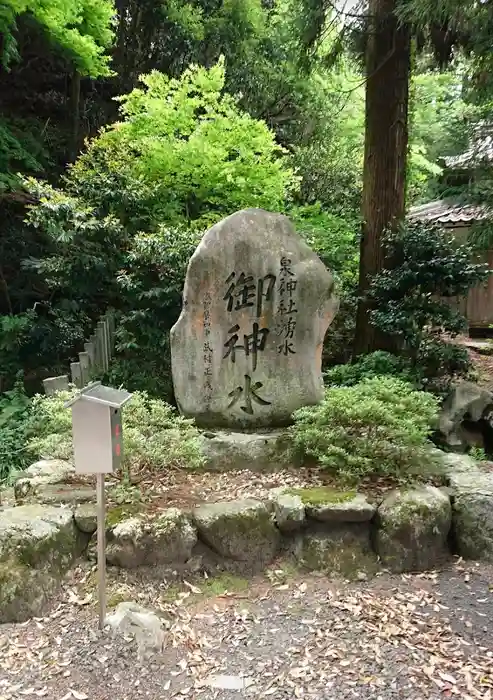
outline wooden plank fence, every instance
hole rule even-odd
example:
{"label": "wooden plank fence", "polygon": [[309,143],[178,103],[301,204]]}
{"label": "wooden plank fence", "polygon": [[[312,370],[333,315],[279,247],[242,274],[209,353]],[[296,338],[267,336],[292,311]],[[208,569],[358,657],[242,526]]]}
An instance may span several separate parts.
{"label": "wooden plank fence", "polygon": [[108,371],[114,352],[115,342],[115,319],[112,312],[107,312],[98,322],[94,332],[84,344],[84,350],[78,353],[78,361],[70,363],[70,375],[64,375],[43,379],[44,390],[46,395],[52,395],[59,391],[68,389],[70,382],[80,388],[86,386],[89,382]]}

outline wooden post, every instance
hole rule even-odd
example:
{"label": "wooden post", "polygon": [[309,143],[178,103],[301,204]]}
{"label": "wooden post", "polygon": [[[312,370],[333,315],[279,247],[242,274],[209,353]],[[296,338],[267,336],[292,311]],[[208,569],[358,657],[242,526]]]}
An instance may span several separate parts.
{"label": "wooden post", "polygon": [[106,357],[105,346],[104,325],[102,321],[97,322],[96,334],[98,351],[99,367],[100,371],[104,373],[106,370]]}
{"label": "wooden post", "polygon": [[108,315],[104,319],[105,329],[106,350],[107,364],[107,371],[109,370],[111,355],[111,348],[110,325],[110,321]]}
{"label": "wooden post", "polygon": [[115,317],[114,312],[109,312],[108,315],[109,326],[110,342],[110,353],[111,357],[113,357],[115,345]]}
{"label": "wooden post", "polygon": [[102,630],[105,624],[106,610],[106,582],[105,527],[105,487],[104,474],[98,472],[97,477],[97,557],[98,579],[99,628]]}

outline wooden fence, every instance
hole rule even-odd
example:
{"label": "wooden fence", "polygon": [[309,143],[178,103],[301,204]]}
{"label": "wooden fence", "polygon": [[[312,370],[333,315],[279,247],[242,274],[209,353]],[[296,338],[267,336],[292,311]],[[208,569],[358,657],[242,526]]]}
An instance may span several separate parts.
{"label": "wooden fence", "polygon": [[70,375],[64,375],[43,379],[44,390],[46,395],[52,395],[57,392],[68,389],[70,382],[80,388],[86,386],[89,381],[105,373],[109,368],[110,361],[114,354],[115,320],[112,312],[107,312],[97,323],[95,331],[84,345],[84,350],[78,353],[78,361],[70,363]]}

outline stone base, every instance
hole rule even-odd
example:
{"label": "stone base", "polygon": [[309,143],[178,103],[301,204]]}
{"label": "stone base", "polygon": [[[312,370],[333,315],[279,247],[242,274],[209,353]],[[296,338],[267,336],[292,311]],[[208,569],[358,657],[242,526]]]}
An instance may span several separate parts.
{"label": "stone base", "polygon": [[295,558],[302,567],[312,571],[321,571],[330,575],[336,575],[351,580],[362,578],[374,574],[379,568],[376,554],[372,550],[370,540],[370,530],[367,523],[345,523],[324,527],[320,525],[311,530],[307,531],[295,539],[294,550]]}
{"label": "stone base", "polygon": [[297,467],[301,466],[301,461],[290,454],[289,448],[288,431],[283,429],[261,432],[205,431],[201,437],[201,443],[202,451],[206,460],[204,469],[219,472],[248,469],[255,471],[274,471],[293,466]]}
{"label": "stone base", "polygon": [[[443,469],[449,484],[448,489],[437,489],[431,486],[400,490],[388,495],[378,507],[356,492],[343,492],[323,487],[303,489],[275,488],[262,500],[250,499],[204,504],[186,513],[175,508],[156,513],[145,513],[131,507],[110,510],[107,519],[107,564],[128,568],[151,566],[155,576],[167,576],[169,571],[178,575],[223,570],[247,574],[260,571],[287,554],[302,567],[348,578],[363,578],[375,572],[380,558],[382,568],[400,572],[435,568],[452,551],[467,557],[493,562],[493,473],[483,470],[468,458],[447,455]],[[95,547],[95,510],[92,504],[80,505],[75,509],[37,504],[0,509],[0,622],[20,621],[41,613],[73,559],[85,549],[87,554]],[[280,434],[269,434],[272,448]],[[448,538],[451,518],[453,539]],[[258,434],[251,439],[262,440]]]}

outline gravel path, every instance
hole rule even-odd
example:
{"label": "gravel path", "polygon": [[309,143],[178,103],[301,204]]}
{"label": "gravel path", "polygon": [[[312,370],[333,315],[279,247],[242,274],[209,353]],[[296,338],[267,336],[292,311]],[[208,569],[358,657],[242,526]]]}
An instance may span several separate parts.
{"label": "gravel path", "polygon": [[[48,616],[22,624],[0,626],[0,700],[43,697],[52,700],[124,700],[172,698],[198,700],[253,698],[339,700],[352,698],[414,700],[454,697],[491,699],[493,688],[493,568],[458,562],[446,572],[397,577],[383,575],[371,581],[351,585],[314,575],[288,575],[280,569],[251,582],[244,591],[205,596],[198,594],[199,580],[169,589],[162,581],[143,578],[143,574],[111,574],[110,589],[162,612],[172,621],[164,653],[139,663],[134,642],[99,632],[91,589],[94,574],[86,568],[77,569]],[[213,685],[244,686],[243,690],[221,689]],[[240,581],[231,580],[231,588],[240,588]],[[209,594],[215,586],[207,583]]]}

